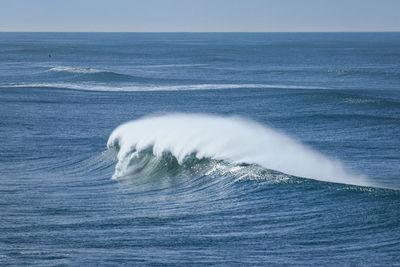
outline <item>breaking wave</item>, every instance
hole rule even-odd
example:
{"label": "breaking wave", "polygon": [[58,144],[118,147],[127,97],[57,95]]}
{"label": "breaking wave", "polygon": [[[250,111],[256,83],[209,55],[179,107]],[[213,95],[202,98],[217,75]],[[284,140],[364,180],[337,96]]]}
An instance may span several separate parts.
{"label": "breaking wave", "polygon": [[176,166],[184,166],[190,162],[201,160],[220,164],[217,166],[229,166],[229,168],[236,168],[247,164],[271,172],[275,171],[286,175],[331,182],[367,186],[371,185],[364,176],[354,174],[344,168],[339,161],[332,160],[278,131],[249,120],[238,117],[227,117],[196,114],[171,114],[159,116],[147,117],[126,123],[116,128],[110,136],[107,145],[109,149],[116,149],[118,153],[118,160],[113,178],[119,178],[145,172],[151,173],[160,167],[165,168]]}

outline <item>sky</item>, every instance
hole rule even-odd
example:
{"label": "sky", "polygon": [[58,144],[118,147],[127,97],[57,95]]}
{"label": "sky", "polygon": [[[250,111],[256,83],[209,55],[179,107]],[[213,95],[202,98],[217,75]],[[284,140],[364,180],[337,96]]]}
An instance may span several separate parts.
{"label": "sky", "polygon": [[400,0],[0,0],[0,31],[66,31],[79,32],[83,31],[108,32],[258,32],[349,31],[400,31]]}

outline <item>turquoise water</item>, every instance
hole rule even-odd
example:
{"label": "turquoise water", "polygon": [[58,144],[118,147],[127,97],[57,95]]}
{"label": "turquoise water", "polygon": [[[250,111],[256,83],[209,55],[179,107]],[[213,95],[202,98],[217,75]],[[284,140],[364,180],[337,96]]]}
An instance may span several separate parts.
{"label": "turquoise water", "polygon": [[86,264],[117,265],[272,265],[397,265],[400,259],[400,149],[400,33],[228,33],[224,34],[158,33],[0,33],[0,136],[3,141],[0,153],[0,263],[14,265],[82,265]]}

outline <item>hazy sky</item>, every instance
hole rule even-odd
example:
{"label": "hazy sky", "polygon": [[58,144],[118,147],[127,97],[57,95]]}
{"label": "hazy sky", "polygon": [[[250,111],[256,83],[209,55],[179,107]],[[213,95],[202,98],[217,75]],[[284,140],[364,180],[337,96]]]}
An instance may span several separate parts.
{"label": "hazy sky", "polygon": [[163,32],[170,31],[279,31],[400,31],[400,0],[0,0],[0,31],[132,31],[136,32],[157,31]]}

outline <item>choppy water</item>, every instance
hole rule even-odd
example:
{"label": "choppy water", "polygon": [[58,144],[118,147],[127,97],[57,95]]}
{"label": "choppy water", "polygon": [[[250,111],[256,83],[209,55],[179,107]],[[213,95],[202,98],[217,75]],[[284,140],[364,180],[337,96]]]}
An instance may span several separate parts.
{"label": "choppy water", "polygon": [[154,264],[169,265],[396,265],[400,260],[400,33],[271,33],[202,34],[8,33],[0,33],[0,135],[2,142],[0,153],[0,263],[14,265]]}

